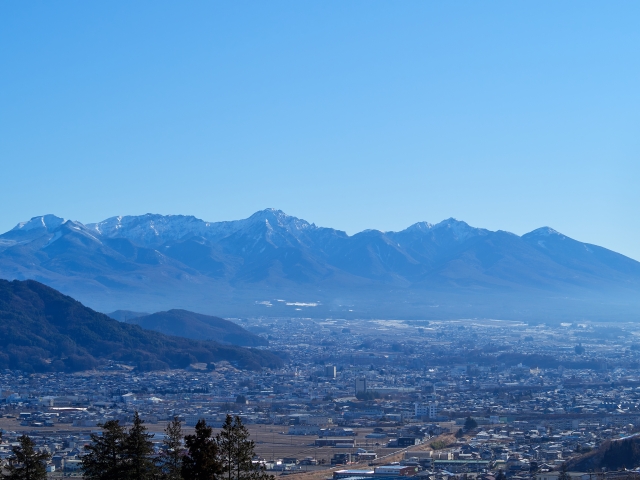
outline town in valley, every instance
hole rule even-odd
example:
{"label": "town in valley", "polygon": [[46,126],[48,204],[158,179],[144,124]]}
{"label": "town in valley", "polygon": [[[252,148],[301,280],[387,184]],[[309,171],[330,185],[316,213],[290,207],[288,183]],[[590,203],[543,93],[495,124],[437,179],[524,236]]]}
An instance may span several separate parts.
{"label": "town in valley", "polygon": [[490,479],[498,477],[555,480],[570,465],[569,475],[621,475],[619,466],[593,463],[587,470],[584,458],[606,446],[632,440],[640,428],[640,329],[634,324],[565,323],[554,325],[492,320],[423,321],[417,320],[355,320],[295,318],[251,318],[232,321],[269,340],[268,349],[285,358],[284,368],[247,371],[227,362],[193,364],[186,368],[145,372],[124,363],[111,362],[94,370],[74,373],[33,373],[11,370],[0,372],[0,427],[3,432],[0,459],[6,459],[20,434],[28,434],[51,458],[47,466],[49,477],[80,476],[83,447],[105,421],[116,419],[126,425],[137,411],[159,447],[166,424],[177,416],[188,433],[200,419],[219,429],[227,414],[240,417],[256,443],[256,458],[269,473],[304,478],[352,478],[415,476],[436,479],[455,477]]}

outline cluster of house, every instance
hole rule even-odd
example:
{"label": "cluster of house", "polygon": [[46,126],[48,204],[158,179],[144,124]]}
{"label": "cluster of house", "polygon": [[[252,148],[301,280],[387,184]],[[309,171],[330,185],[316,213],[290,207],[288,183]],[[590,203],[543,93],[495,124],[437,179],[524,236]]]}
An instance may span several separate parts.
{"label": "cluster of house", "polygon": [[[0,371],[0,416],[14,421],[12,429],[4,432],[5,443],[0,447],[0,459],[6,456],[21,427],[35,433],[41,446],[75,464],[78,454],[71,445],[80,445],[99,424],[111,419],[128,420],[135,409],[150,425],[179,417],[190,427],[203,417],[211,424],[221,423],[229,411],[242,416],[246,424],[278,425],[286,434],[310,436],[309,445],[336,448],[355,457],[356,451],[426,449],[434,437],[447,432],[456,433],[470,416],[477,426],[472,439],[452,450],[438,453],[452,458],[411,458],[421,472],[503,472],[516,476],[543,470],[555,471],[566,459],[598,446],[606,439],[626,434],[640,423],[640,346],[632,342],[636,335],[633,325],[619,327],[619,334],[609,335],[597,325],[570,324],[557,326],[496,322],[420,322],[288,319],[251,319],[243,325],[269,337],[269,349],[288,353],[287,365],[279,370],[241,371],[228,362],[217,362],[214,369],[193,365],[185,370],[139,372],[124,364],[109,363],[94,371],[74,374]],[[274,460],[273,469],[287,464]]]}

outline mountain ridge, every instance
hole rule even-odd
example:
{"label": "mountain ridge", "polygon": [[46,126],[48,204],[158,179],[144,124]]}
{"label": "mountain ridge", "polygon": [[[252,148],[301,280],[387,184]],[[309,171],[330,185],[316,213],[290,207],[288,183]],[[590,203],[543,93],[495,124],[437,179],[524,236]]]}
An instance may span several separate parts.
{"label": "mountain ridge", "polygon": [[[473,227],[452,217],[435,224],[420,221],[396,233],[368,229],[350,236],[341,230],[322,227],[275,209],[265,209],[239,221],[207,222],[193,216],[148,214],[137,216],[119,216],[87,225],[52,215],[34,217],[0,236],[0,277],[11,279],[36,279],[75,296],[104,311],[123,310],[152,311],[178,308],[222,316],[262,315],[363,316],[408,317],[435,316],[433,304],[441,305],[437,314],[447,318],[458,316],[485,316],[501,318],[548,318],[550,314],[541,301],[557,307],[558,316],[629,318],[640,313],[640,263],[608,249],[574,240],[546,226],[522,235]],[[293,303],[317,303],[317,308],[283,309],[271,300],[285,297]],[[113,302],[116,293],[121,303]]]}

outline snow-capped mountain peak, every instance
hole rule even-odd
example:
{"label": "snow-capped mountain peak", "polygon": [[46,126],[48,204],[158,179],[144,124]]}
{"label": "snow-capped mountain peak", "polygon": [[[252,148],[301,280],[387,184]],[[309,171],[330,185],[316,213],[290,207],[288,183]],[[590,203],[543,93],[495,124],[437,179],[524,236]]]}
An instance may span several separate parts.
{"label": "snow-capped mountain peak", "polygon": [[486,235],[489,231],[482,229],[472,227],[463,221],[459,221],[454,218],[449,218],[438,223],[432,227],[434,232],[441,231],[446,231],[450,233],[456,241],[461,242],[475,236],[482,235]]}
{"label": "snow-capped mountain peak", "polygon": [[565,236],[561,233],[549,227],[543,227],[536,229],[526,234],[526,236],[542,236],[546,237],[551,236],[557,236],[563,237]]}
{"label": "snow-capped mountain peak", "polygon": [[427,232],[431,230],[434,226],[434,225],[428,222],[424,221],[422,222],[418,222],[408,227],[405,231],[410,232]]}
{"label": "snow-capped mountain peak", "polygon": [[66,220],[51,214],[46,215],[33,217],[29,221],[23,222],[18,223],[13,230],[16,231],[20,230],[23,231],[27,231],[35,229],[41,229],[52,230],[58,227],[63,224]]}
{"label": "snow-capped mountain peak", "polygon": [[262,222],[267,221],[273,228],[283,228],[291,232],[296,231],[316,228],[314,224],[311,224],[304,220],[287,214],[283,211],[272,208],[268,208],[257,212],[250,216],[246,221],[248,223],[253,223],[257,221]]}

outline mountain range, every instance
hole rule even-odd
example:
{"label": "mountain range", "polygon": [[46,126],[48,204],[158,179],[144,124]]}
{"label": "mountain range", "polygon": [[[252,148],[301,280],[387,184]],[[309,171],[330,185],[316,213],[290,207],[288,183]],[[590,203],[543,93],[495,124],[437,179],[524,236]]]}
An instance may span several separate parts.
{"label": "mountain range", "polygon": [[244,220],[210,223],[191,216],[152,214],[116,217],[88,225],[51,215],[35,217],[0,235],[0,277],[11,279],[35,279],[74,297],[104,313],[115,310],[150,311],[184,309],[228,317],[255,316],[288,316],[357,318],[500,318],[532,321],[601,320],[637,320],[640,313],[640,263],[608,249],[574,240],[546,226],[521,236],[506,232],[475,228],[453,218],[434,224],[419,222],[398,233],[367,230],[351,236],[342,231],[318,226],[275,209],[265,209]]}
{"label": "mountain range", "polygon": [[282,360],[271,352],[222,344],[212,341],[199,341],[166,335],[112,319],[83,305],[74,299],[36,281],[10,281],[0,280],[0,369],[17,369],[29,372],[81,371],[108,365],[110,361],[135,367],[141,370],[153,370],[171,368],[183,368],[195,363],[209,363],[225,360],[241,368],[256,369],[263,367],[278,367],[283,364]]}

